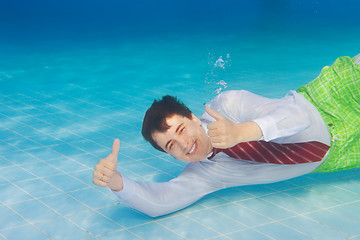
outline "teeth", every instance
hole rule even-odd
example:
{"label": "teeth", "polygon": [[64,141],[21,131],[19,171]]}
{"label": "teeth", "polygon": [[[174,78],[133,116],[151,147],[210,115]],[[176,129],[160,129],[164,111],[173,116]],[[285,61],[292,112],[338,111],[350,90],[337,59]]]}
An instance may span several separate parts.
{"label": "teeth", "polygon": [[189,154],[190,154],[194,151],[195,147],[195,142],[192,148],[188,153]]}

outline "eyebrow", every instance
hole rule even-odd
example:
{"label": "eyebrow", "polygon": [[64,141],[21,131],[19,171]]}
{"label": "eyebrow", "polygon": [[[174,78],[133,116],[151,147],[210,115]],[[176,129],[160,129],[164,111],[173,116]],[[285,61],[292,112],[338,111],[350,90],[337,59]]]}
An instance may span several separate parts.
{"label": "eyebrow", "polygon": [[177,128],[175,132],[177,133],[184,124],[185,123],[181,123]]}
{"label": "eyebrow", "polygon": [[[175,132],[177,133],[181,128],[184,124],[185,123],[180,123],[182,124],[178,124],[180,125],[176,128]],[[171,140],[170,140],[166,143],[165,148],[166,149],[168,149],[168,146],[171,142]]]}

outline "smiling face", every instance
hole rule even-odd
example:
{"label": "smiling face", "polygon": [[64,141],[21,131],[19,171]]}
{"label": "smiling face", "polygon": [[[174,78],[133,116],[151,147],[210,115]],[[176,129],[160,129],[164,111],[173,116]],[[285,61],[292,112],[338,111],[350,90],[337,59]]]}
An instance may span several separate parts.
{"label": "smiling face", "polygon": [[151,135],[154,140],[163,150],[179,160],[187,162],[193,162],[200,161],[206,158],[208,154],[212,151],[212,146],[210,141],[204,129],[201,125],[201,121],[193,114],[191,119],[176,114],[167,118],[166,119],[166,124],[171,127],[167,131],[163,132],[156,131]]}

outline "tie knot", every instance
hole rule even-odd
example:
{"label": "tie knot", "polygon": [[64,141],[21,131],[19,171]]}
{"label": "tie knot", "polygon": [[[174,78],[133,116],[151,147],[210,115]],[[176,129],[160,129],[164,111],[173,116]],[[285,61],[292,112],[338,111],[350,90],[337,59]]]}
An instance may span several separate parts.
{"label": "tie knot", "polygon": [[215,157],[215,155],[219,153],[220,152],[224,151],[226,149],[222,149],[213,147],[213,150],[211,156],[208,157],[208,160],[210,160]]}

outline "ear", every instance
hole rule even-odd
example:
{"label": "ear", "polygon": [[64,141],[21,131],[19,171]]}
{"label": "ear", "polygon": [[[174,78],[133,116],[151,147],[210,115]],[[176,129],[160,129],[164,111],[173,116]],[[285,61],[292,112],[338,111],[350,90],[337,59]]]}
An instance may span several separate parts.
{"label": "ear", "polygon": [[191,120],[196,122],[197,123],[201,124],[201,122],[199,118],[197,118],[192,112],[191,117],[192,117]]}

